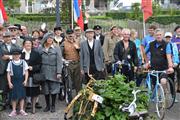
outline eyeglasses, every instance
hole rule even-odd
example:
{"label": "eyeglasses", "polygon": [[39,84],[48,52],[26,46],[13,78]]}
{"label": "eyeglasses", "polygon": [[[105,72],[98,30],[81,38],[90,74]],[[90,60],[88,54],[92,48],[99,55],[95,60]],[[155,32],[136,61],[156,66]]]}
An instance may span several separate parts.
{"label": "eyeglasses", "polygon": [[16,29],[12,29],[10,30],[11,32],[18,31]]}

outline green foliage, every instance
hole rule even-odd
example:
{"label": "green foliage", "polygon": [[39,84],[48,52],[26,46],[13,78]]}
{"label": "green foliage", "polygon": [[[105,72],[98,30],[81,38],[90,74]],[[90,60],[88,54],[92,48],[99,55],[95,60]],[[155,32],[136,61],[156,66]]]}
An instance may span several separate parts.
{"label": "green foliage", "polygon": [[168,16],[170,15],[163,15],[159,16],[153,17],[155,16],[153,16],[149,18],[147,22],[151,23],[154,22],[155,22],[165,25],[169,24],[174,23],[180,24],[180,15]]}
{"label": "green foliage", "polygon": [[5,1],[4,2],[5,6],[6,6],[11,9],[18,8],[21,6],[20,1],[21,0],[7,0]]}
{"label": "green foliage", "polygon": [[[87,106],[87,110],[85,115],[81,116],[81,119],[78,120],[86,120],[88,117],[89,119],[88,120],[127,120],[128,118],[128,114],[130,113],[122,112],[119,108],[119,106],[125,104],[123,103],[129,104],[134,100],[132,92],[135,88],[136,90],[136,86],[135,82],[126,83],[124,82],[126,78],[124,76],[120,75],[115,75],[115,77],[112,77],[108,80],[104,80],[96,81],[92,87],[93,87],[94,93],[95,93],[101,96],[104,100],[102,104],[99,104],[98,109],[97,107],[97,112],[95,115],[95,117],[90,117],[91,111],[93,109],[91,109],[93,105],[89,103]],[[138,104],[137,109],[139,112],[143,110],[147,110],[148,102],[148,97],[145,93],[141,93],[138,95],[137,106]],[[74,120],[77,120],[76,116],[78,111],[79,111],[80,105],[79,103],[76,103],[76,108],[74,109],[75,115]],[[83,96],[79,102],[81,102],[81,100],[86,98],[87,96],[84,97]]]}

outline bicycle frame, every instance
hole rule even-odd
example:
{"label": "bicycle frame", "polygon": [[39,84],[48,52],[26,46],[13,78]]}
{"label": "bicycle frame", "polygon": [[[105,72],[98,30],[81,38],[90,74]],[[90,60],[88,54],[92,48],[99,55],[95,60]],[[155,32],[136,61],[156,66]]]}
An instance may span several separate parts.
{"label": "bicycle frame", "polygon": [[149,96],[150,100],[153,100],[154,98],[157,94],[158,85],[160,85],[159,78],[159,73],[166,73],[166,71],[149,71],[147,75],[146,82],[146,84],[148,88],[148,94],[150,95],[152,90],[152,86],[151,77],[152,76],[156,77],[156,83],[153,90],[152,95],[153,96]]}

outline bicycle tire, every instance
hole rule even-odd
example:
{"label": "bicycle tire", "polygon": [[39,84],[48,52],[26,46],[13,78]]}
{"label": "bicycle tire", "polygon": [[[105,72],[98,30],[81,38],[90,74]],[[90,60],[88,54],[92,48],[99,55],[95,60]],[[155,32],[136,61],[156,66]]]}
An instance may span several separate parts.
{"label": "bicycle tire", "polygon": [[175,85],[171,78],[168,77],[167,81],[168,80],[166,87],[165,93],[166,101],[166,108],[168,109],[172,108],[175,102],[176,94],[175,89]]}
{"label": "bicycle tire", "polygon": [[156,109],[157,115],[160,120],[163,120],[165,115],[166,106],[165,105],[166,101],[165,100],[164,90],[162,86],[160,85],[162,84],[158,84],[156,87],[156,101],[155,99],[156,103]]}
{"label": "bicycle tire", "polygon": [[65,97],[66,102],[68,105],[71,101],[73,97],[72,96],[72,83],[70,75],[68,74],[65,85],[65,92],[66,90],[65,94],[66,92]]}

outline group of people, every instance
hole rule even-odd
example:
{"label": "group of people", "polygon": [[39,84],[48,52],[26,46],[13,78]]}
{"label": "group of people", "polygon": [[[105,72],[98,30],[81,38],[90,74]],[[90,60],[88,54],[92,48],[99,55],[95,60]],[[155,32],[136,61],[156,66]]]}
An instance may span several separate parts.
{"label": "group of people", "polygon": [[[127,82],[134,80],[137,69],[143,65],[147,68],[150,66],[154,70],[167,70],[168,75],[169,74],[175,79],[174,69],[176,70],[178,82],[180,79],[179,60],[180,46],[180,26],[176,27],[173,34],[170,32],[166,32],[164,37],[164,31],[152,25],[148,28],[148,35],[141,41],[138,37],[137,30],[124,28],[117,26],[112,26],[109,32],[103,34],[101,26],[97,25],[91,29],[89,28],[83,32],[78,26],[73,29],[64,30],[59,26],[55,27],[53,31],[49,31],[46,29],[33,30],[31,34],[29,34],[27,28],[18,24],[6,27],[0,26],[0,88],[11,103],[9,102],[12,106],[12,112],[8,115],[12,117],[17,115],[17,105],[20,104],[19,113],[22,115],[27,115],[24,105],[26,102],[26,108],[31,105],[33,115],[35,112],[35,108],[40,108],[38,95],[39,96],[41,92],[45,97],[46,106],[43,111],[46,112],[50,111],[55,112],[56,97],[60,92],[62,79],[63,63],[64,59],[68,61],[69,63],[70,76],[73,83],[73,87],[77,93],[81,89],[82,85],[87,83],[89,79],[88,75],[91,74],[96,80],[105,79],[112,71],[112,64],[118,62],[123,63],[121,72],[127,77]],[[45,80],[40,84],[34,83],[34,74],[39,74],[43,73]],[[141,85],[141,77],[136,77],[137,86]],[[166,82],[162,80],[162,84]]]}

